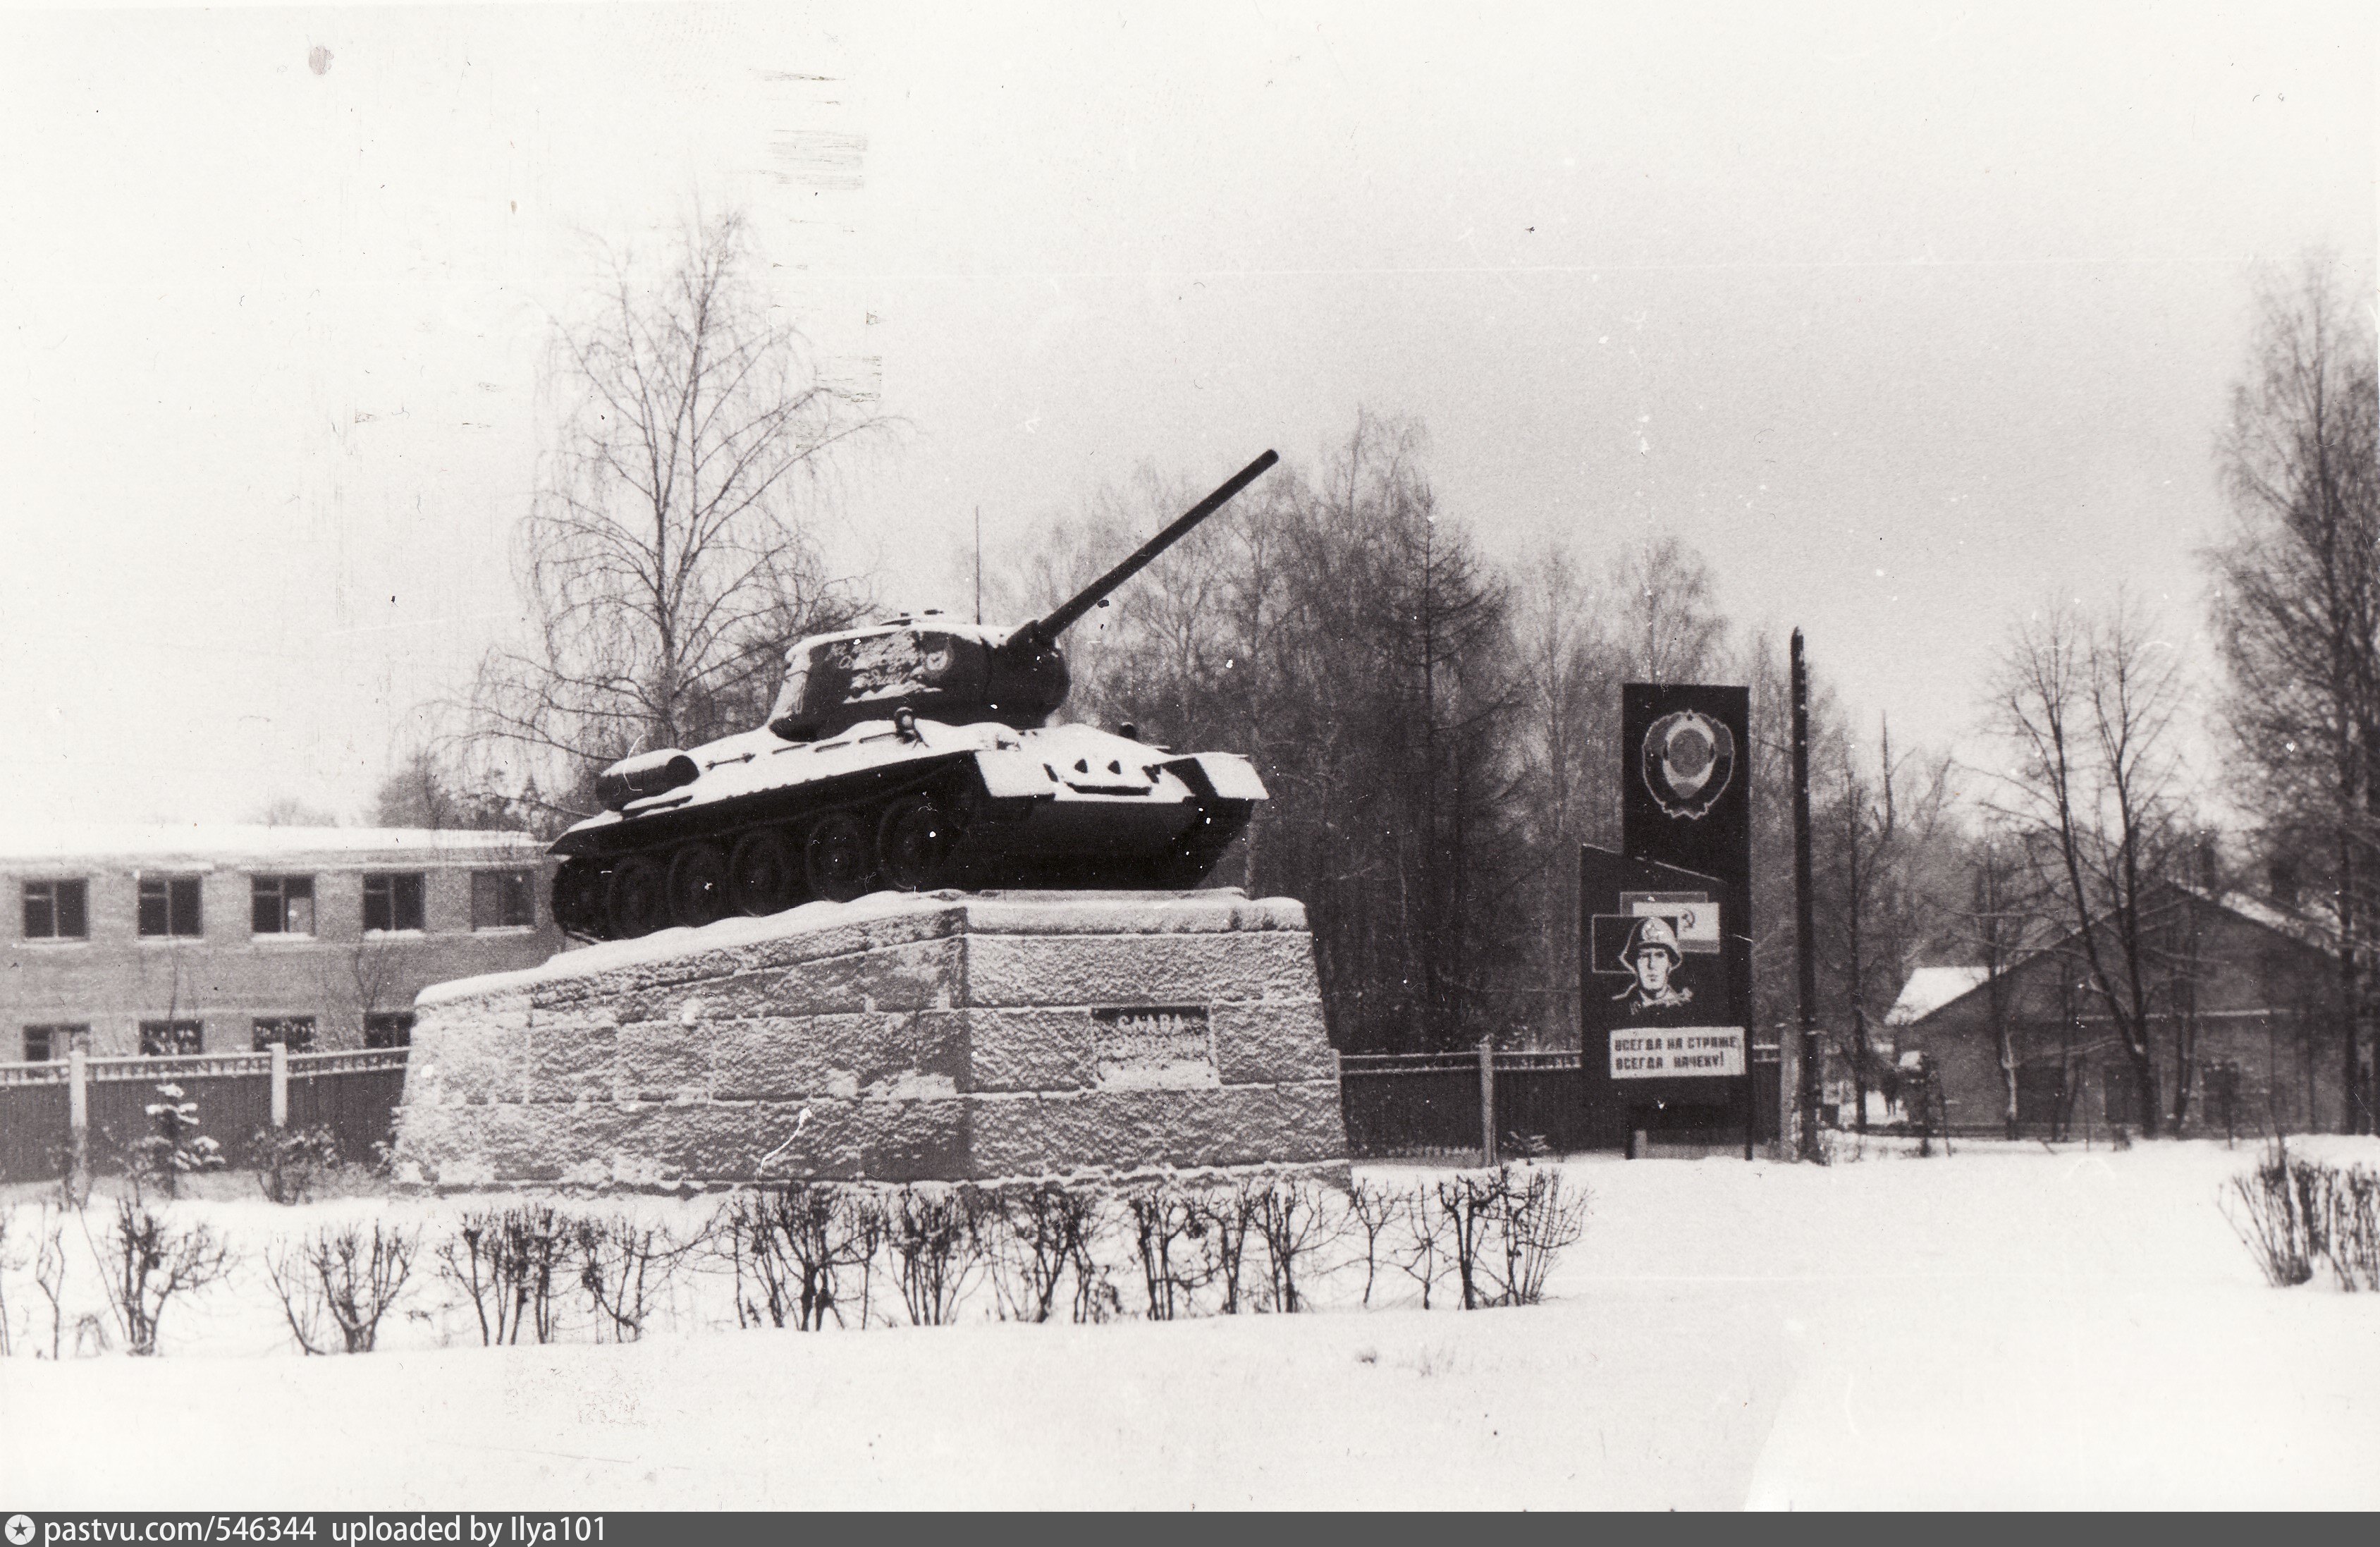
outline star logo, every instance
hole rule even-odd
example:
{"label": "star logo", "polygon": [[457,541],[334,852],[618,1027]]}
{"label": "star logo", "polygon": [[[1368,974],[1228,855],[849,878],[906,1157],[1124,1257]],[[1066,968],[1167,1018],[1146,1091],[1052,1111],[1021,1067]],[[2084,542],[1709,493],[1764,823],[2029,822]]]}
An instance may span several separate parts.
{"label": "star logo", "polygon": [[24,1547],[30,1542],[35,1533],[35,1524],[29,1516],[19,1513],[9,1516],[5,1528],[6,1541],[13,1547]]}

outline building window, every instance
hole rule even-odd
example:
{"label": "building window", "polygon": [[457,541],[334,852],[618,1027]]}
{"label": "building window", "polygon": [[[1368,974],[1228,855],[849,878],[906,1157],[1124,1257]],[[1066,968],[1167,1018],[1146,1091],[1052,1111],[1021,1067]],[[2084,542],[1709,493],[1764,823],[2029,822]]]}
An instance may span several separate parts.
{"label": "building window", "polygon": [[257,1017],[252,1022],[252,1050],[261,1052],[277,1043],[285,1045],[290,1053],[313,1052],[316,1039],[316,1020],[308,1015],[273,1017]]}
{"label": "building window", "polygon": [[140,882],[138,898],[138,932],[142,937],[200,936],[203,933],[199,877],[144,879]]}
{"label": "building window", "polygon": [[257,876],[252,878],[252,930],[255,934],[311,935],[314,932],[313,882],[311,876]]}
{"label": "building window", "polygon": [[412,1011],[368,1013],[365,1017],[364,1046],[368,1049],[405,1048],[409,1046],[415,1017]]}
{"label": "building window", "polygon": [[24,936],[28,939],[88,939],[87,883],[81,880],[27,882],[23,887]]}
{"label": "building window", "polygon": [[199,1054],[204,1050],[202,1022],[195,1020],[145,1020],[140,1023],[140,1050],[143,1056],[164,1056]]}
{"label": "building window", "polygon": [[424,929],[426,877],[419,873],[382,873],[366,875],[363,883],[363,927],[366,932],[419,932]]}
{"label": "building window", "polygon": [[73,1047],[89,1045],[89,1025],[51,1024],[26,1026],[23,1030],[24,1061],[31,1063],[65,1060]]}
{"label": "building window", "polygon": [[532,873],[528,871],[476,871],[472,877],[472,929],[477,930],[534,926],[536,919]]}

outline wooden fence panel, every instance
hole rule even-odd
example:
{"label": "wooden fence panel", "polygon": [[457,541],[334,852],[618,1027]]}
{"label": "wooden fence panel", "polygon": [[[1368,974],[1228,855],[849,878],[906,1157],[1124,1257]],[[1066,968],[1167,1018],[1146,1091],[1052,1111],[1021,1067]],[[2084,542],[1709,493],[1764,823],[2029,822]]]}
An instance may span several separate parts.
{"label": "wooden fence panel", "polygon": [[253,1154],[252,1136],[271,1124],[269,1079],[265,1075],[246,1073],[198,1074],[160,1070],[153,1078],[98,1078],[89,1085],[90,1163],[95,1172],[117,1172],[128,1168],[136,1145],[142,1138],[161,1131],[160,1120],[146,1108],[171,1101],[157,1089],[167,1083],[181,1090],[184,1101],[194,1104],[198,1132],[216,1139],[227,1167],[246,1167]]}
{"label": "wooden fence panel", "polygon": [[1476,1154],[1481,1142],[1479,1079],[1475,1056],[1466,1054],[1451,1059],[1397,1060],[1348,1058],[1342,1061],[1341,1088],[1342,1111],[1351,1156],[1360,1158]]}
{"label": "wooden fence panel", "polygon": [[63,1175],[67,1164],[69,1089],[62,1078],[55,1082],[0,1083],[0,1183],[52,1181]]}
{"label": "wooden fence panel", "polygon": [[[1400,1055],[1344,1055],[1341,1065],[1342,1106],[1352,1158],[1436,1157],[1475,1159],[1482,1153],[1482,1072],[1477,1053]],[[1566,1153],[1587,1147],[1583,1079],[1576,1054],[1501,1052],[1494,1054],[1495,1129],[1502,1154],[1512,1159],[1536,1152]]]}
{"label": "wooden fence panel", "polygon": [[1522,1158],[1533,1152],[1568,1152],[1586,1147],[1585,1108],[1582,1077],[1577,1065],[1512,1068],[1500,1063],[1496,1079],[1497,1114],[1502,1151],[1507,1158]]}
{"label": "wooden fence panel", "polygon": [[[272,1127],[271,1057],[265,1054],[92,1059],[87,1065],[88,1161],[95,1174],[127,1171],[141,1139],[164,1131],[151,1106],[172,1101],[158,1087],[171,1084],[194,1109],[197,1132],[216,1140],[230,1169],[243,1169],[254,1163],[257,1136]],[[402,1098],[407,1053],[396,1049],[289,1056],[287,1126],[291,1130],[322,1126],[334,1132],[342,1158],[360,1163],[374,1161],[377,1145],[393,1138],[395,1110]],[[68,1065],[0,1065],[0,1182],[53,1181],[64,1174],[71,1144]]]}
{"label": "wooden fence panel", "polygon": [[394,1141],[395,1112],[402,1096],[405,1073],[401,1057],[391,1066],[306,1070],[293,1058],[288,1095],[288,1126],[293,1131],[323,1127],[334,1136],[341,1159],[360,1164],[376,1160],[376,1146]]}

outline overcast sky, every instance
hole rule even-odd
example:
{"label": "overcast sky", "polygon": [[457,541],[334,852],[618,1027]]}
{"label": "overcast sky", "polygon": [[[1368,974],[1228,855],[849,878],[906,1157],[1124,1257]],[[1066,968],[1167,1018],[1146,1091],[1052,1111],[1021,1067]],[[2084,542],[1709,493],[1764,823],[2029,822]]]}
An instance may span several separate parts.
{"label": "overcast sky", "polygon": [[2374,248],[2374,30],[2365,6],[1302,6],[1176,7],[638,6],[0,14],[0,702],[12,820],[238,819],[282,794],[361,818],[415,704],[461,688],[485,642],[516,620],[508,544],[536,472],[544,343],[594,279],[587,238],[649,242],[696,202],[750,213],[778,298],[838,369],[871,382],[905,429],[850,472],[830,543],[848,566],[883,566],[889,600],[937,603],[978,505],[993,542],[1143,462],[1212,481],[1269,445],[1308,462],[1366,408],[1424,421],[1439,504],[1514,560],[1556,541],[1591,554],[1674,530],[1713,560],[1725,608],[1744,624],[1799,625],[1862,723],[1946,746],[1969,734],[1985,670],[2012,616],[2053,589],[2095,599],[2127,579],[2195,649],[2204,610],[2197,553],[2221,525],[2210,446],[2245,355],[2254,266],[2327,247],[2368,284]]}

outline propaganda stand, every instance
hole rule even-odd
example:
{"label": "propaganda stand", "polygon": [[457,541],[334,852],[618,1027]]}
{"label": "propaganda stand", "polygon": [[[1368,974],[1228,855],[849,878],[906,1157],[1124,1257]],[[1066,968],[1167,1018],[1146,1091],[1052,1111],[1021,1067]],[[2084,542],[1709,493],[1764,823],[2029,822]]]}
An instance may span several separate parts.
{"label": "propaganda stand", "polygon": [[1582,847],[1580,944],[1583,1086],[1591,1143],[1636,1154],[1658,1137],[1710,1144],[1739,1131],[1750,1159],[1756,1127],[1750,1028],[1748,688],[1738,687],[1628,684],[1622,688],[1622,852]]}

